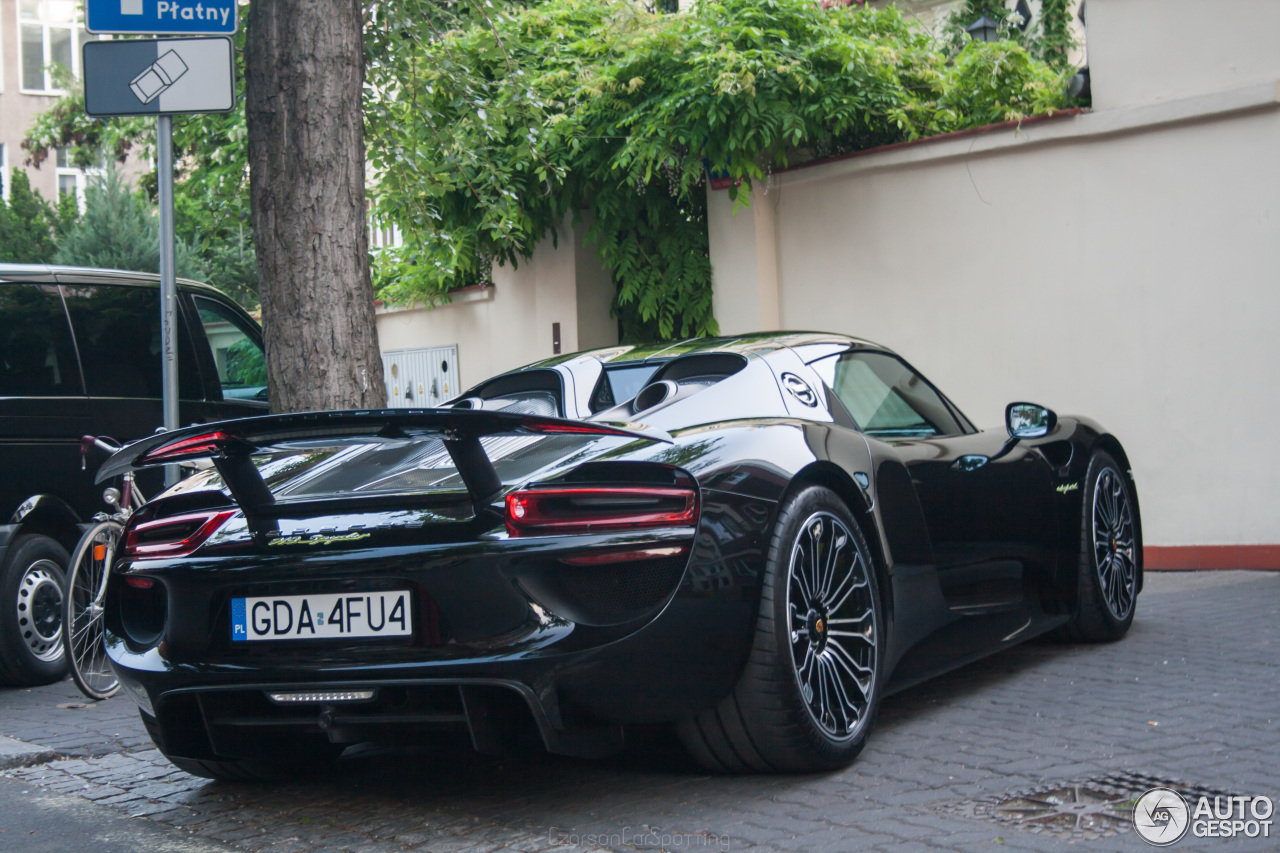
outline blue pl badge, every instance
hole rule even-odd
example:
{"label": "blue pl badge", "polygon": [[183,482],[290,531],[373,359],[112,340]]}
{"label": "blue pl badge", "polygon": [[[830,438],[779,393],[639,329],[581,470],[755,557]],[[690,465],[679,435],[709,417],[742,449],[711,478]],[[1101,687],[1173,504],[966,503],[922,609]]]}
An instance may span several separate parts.
{"label": "blue pl badge", "polygon": [[93,33],[126,34],[188,34],[233,35],[238,28],[238,5],[235,0],[86,0],[86,28]]}
{"label": "blue pl badge", "polygon": [[243,598],[232,599],[231,608],[232,641],[247,641],[246,600]]}

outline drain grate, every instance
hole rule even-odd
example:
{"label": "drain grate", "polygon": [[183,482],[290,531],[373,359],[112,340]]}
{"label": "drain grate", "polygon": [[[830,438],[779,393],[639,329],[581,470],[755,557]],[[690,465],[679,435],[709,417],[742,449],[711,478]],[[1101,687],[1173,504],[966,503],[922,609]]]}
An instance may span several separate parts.
{"label": "drain grate", "polygon": [[1226,793],[1179,781],[1160,778],[1138,773],[1122,772],[1076,782],[1046,785],[1030,790],[1018,790],[977,800],[945,805],[940,809],[945,813],[983,820],[1004,826],[1069,840],[1094,840],[1132,831],[1131,817],[1134,804],[1143,792],[1156,787],[1173,788],[1192,803],[1201,796],[1230,796]]}

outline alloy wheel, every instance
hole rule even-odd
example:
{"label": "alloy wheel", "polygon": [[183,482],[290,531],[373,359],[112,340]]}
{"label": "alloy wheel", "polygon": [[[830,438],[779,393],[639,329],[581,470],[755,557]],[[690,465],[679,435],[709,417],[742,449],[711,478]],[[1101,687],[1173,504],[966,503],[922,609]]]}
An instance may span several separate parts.
{"label": "alloy wheel", "polygon": [[846,742],[864,730],[876,687],[877,643],[880,633],[878,612],[869,576],[869,559],[843,521],[832,513],[819,511],[810,516],[802,526],[792,550],[788,590],[789,635],[795,677],[808,712],[828,738]]}
{"label": "alloy wheel", "polygon": [[1121,621],[1128,617],[1134,604],[1136,573],[1134,529],[1132,505],[1120,475],[1114,468],[1103,468],[1094,487],[1092,514],[1094,559],[1104,599],[1113,617]]}

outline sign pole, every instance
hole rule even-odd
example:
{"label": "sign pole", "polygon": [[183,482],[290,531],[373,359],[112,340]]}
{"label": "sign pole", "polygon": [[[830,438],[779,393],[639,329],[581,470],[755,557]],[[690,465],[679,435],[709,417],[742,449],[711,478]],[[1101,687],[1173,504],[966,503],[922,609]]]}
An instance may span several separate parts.
{"label": "sign pole", "polygon": [[[166,430],[173,430],[179,427],[178,351],[176,322],[177,302],[175,259],[174,206],[174,176],[171,115],[159,115],[157,130],[157,164],[160,237],[159,254],[162,360],[163,423]],[[165,486],[171,486],[179,481],[178,465],[166,465],[165,470]]]}

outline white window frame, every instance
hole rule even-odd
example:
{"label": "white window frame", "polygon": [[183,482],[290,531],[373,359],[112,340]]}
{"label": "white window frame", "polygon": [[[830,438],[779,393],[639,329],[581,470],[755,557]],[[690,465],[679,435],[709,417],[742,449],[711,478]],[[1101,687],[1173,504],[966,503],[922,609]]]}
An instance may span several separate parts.
{"label": "white window frame", "polygon": [[104,169],[98,168],[80,169],[73,166],[57,166],[57,158],[60,150],[67,152],[67,162],[69,162],[70,148],[61,148],[54,151],[55,176],[57,197],[59,204],[63,195],[61,177],[66,176],[75,177],[75,194],[78,211],[83,214],[86,207],[86,191],[88,178],[101,175]]}
{"label": "white window frame", "polygon": [[10,197],[10,173],[8,161],[8,147],[4,142],[0,142],[0,197],[7,204]]}
{"label": "white window frame", "polygon": [[404,245],[403,235],[395,223],[384,223],[379,220],[372,204],[370,205],[367,220],[370,250],[376,251],[386,248],[398,248]]}
{"label": "white window frame", "polygon": [[[18,57],[17,71],[18,77],[18,91],[23,94],[56,97],[60,97],[66,94],[65,90],[54,88],[53,83],[48,67],[51,63],[51,29],[62,29],[69,31],[71,44],[71,74],[79,80],[81,74],[81,55],[83,19],[78,7],[76,13],[69,22],[59,21],[47,21],[42,16],[37,20],[24,19],[22,13],[22,0],[15,0],[16,46]],[[29,89],[24,86],[24,70],[23,26],[38,25],[42,27],[42,61],[42,71],[45,87],[41,89]],[[41,11],[44,0],[40,4]]]}

